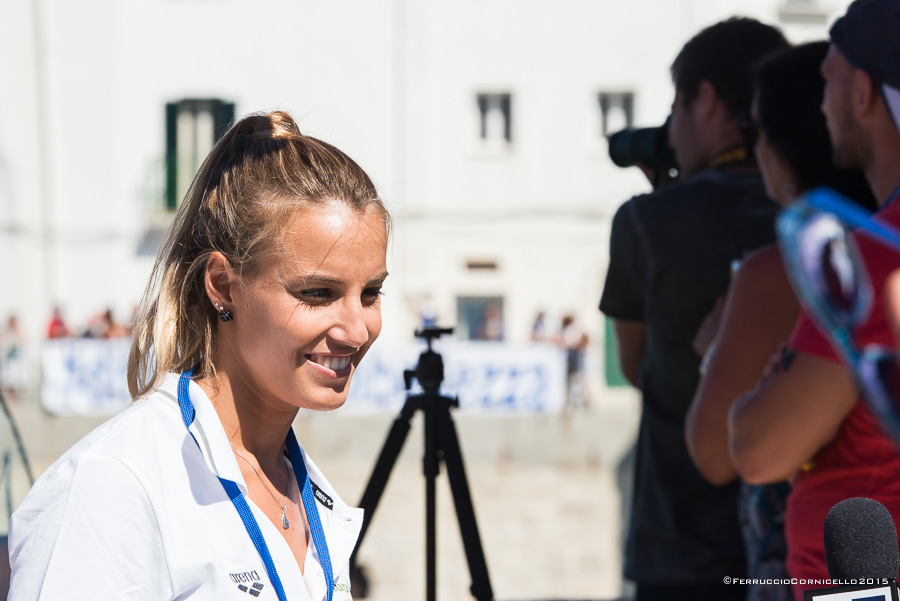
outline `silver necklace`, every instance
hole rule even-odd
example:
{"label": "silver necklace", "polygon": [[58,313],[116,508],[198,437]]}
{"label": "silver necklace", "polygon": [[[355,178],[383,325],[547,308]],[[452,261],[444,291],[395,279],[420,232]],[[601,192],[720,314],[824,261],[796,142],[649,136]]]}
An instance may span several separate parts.
{"label": "silver necklace", "polygon": [[[286,501],[288,493],[287,491],[283,502],[279,503],[275,495],[263,479],[257,470],[236,448],[233,443],[230,443],[234,451],[254,472],[265,488],[280,507],[282,514],[282,528],[286,530],[291,526],[286,516]],[[289,474],[288,490],[289,492],[290,484],[290,471]]]}

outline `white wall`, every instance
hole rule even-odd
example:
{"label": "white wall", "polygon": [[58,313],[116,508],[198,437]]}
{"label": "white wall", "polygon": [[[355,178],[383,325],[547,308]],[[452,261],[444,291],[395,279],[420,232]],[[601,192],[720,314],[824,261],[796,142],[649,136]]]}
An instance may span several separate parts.
{"label": "white wall", "polygon": [[[455,297],[466,294],[504,295],[507,333],[512,341],[526,339],[534,312],[542,308],[555,317],[572,310],[599,343],[603,321],[596,309],[606,264],[609,219],[620,202],[648,187],[638,172],[614,168],[598,135],[598,91],[634,91],[636,124],[659,125],[667,115],[672,93],[667,69],[681,45],[700,28],[737,12],[778,24],[781,0],[560,0],[553,2],[502,0],[415,1],[411,0],[348,0],[326,3],[303,0],[5,0],[0,15],[0,78],[6,91],[0,99],[0,318],[13,311],[22,316],[33,344],[41,337],[52,303],[61,302],[71,323],[80,324],[108,305],[124,318],[140,297],[153,259],[135,252],[148,229],[151,204],[162,192],[166,102],[194,97],[216,97],[236,102],[238,115],[283,108],[296,116],[303,130],[342,147],[367,170],[394,211],[396,222],[385,308],[385,338],[406,339],[412,332],[420,299],[430,294],[445,324],[455,319]],[[512,93],[513,142],[509,152],[486,152],[477,145],[477,92]],[[796,41],[825,36],[826,26],[849,2],[822,0],[827,16],[794,18],[783,27]],[[494,273],[470,273],[464,266],[469,258],[497,260]]]}

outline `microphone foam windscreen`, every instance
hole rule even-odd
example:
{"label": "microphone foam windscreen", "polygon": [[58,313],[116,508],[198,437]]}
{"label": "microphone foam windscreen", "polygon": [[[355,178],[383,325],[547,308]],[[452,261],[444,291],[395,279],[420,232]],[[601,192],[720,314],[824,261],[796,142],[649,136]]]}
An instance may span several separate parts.
{"label": "microphone foam windscreen", "polygon": [[834,505],[827,515],[824,527],[824,543],[827,566],[830,578],[844,580],[867,578],[897,578],[900,571],[900,555],[895,524],[888,510],[879,502],[869,498],[857,497],[844,500]]}

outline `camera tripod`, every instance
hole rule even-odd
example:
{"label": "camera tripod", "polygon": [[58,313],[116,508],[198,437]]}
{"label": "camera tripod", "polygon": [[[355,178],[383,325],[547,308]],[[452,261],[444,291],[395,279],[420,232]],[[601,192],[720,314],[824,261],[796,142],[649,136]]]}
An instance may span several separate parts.
{"label": "camera tripod", "polygon": [[442,356],[432,350],[432,340],[444,334],[452,334],[452,328],[428,328],[415,332],[416,336],[425,339],[428,349],[421,354],[416,369],[404,371],[405,387],[409,390],[415,377],[424,389],[424,394],[409,395],[400,413],[394,421],[360,502],[366,516],[358,540],[357,549],[351,558],[351,571],[356,567],[356,556],[410,428],[410,421],[417,409],[424,413],[424,473],[426,480],[426,601],[436,601],[436,509],[435,484],[442,459],[446,467],[472,583],[470,590],[474,598],[480,601],[492,601],[493,595],[454,423],[449,408],[458,406],[458,400],[440,395],[439,389],[444,376]]}

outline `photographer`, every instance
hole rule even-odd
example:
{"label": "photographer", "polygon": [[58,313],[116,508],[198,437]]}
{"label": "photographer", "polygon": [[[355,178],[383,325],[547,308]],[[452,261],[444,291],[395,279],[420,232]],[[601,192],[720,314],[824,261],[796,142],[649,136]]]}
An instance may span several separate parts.
{"label": "photographer", "polygon": [[698,328],[728,287],[731,261],[774,239],[773,219],[778,208],[767,197],[753,158],[743,143],[737,118],[749,110],[753,90],[752,71],[762,58],[789,45],[778,30],[753,20],[734,18],[706,28],[685,44],[671,67],[676,94],[668,127],[669,143],[675,154],[681,180],[630,200],[619,208],[612,225],[609,268],[599,309],[614,320],[620,363],[628,380],[643,392],[643,409],[638,440],[633,503],[625,560],[625,576],[637,583],[637,601],[692,599],[744,599],[745,587],[722,584],[725,576],[742,576],[746,569],[742,539],[737,520],[737,484],[717,487],[706,482],[691,462],[684,438],[685,417],[697,386],[701,358],[691,345]]}

